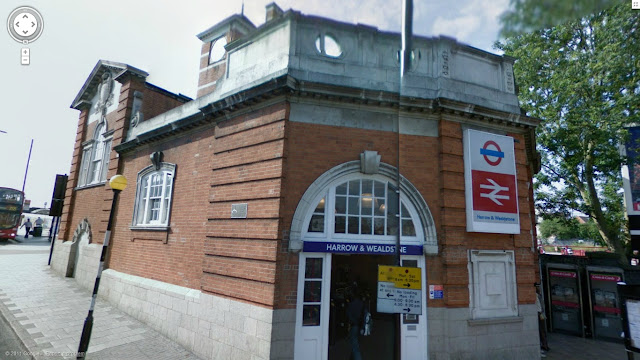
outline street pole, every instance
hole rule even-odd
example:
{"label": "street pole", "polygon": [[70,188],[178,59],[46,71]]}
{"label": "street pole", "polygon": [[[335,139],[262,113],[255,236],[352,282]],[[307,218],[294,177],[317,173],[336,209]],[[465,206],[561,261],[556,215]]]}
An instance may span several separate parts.
{"label": "street pole", "polygon": [[110,179],[109,183],[114,193],[106,231],[102,249],[98,271],[96,278],[89,310],[87,318],[85,320],[76,359],[85,359],[86,353],[88,349],[93,323],[93,313],[97,296],[101,275],[104,265],[111,233],[111,229],[117,200],[119,193],[127,186],[127,181],[125,177],[121,175],[115,175]]}
{"label": "street pole", "polygon": [[[60,219],[60,216],[58,216],[53,218],[53,222],[51,227],[50,228],[49,241],[51,242],[50,253],[48,263],[48,265],[51,265],[52,254],[53,254],[55,243],[56,236]],[[53,230],[53,234],[51,233]]]}
{"label": "street pole", "polygon": [[[396,121],[397,143],[397,170],[396,175],[397,187],[396,191],[397,207],[396,219],[398,224],[395,253],[396,266],[401,266],[401,255],[400,251],[402,226],[401,211],[401,175],[400,171],[401,149],[401,144],[400,125],[403,96],[405,92],[406,79],[407,74],[411,67],[412,41],[413,5],[413,0],[403,0],[402,30],[401,41],[402,43],[400,61],[400,78],[399,97],[398,116]],[[396,358],[400,359],[401,353],[401,341],[402,315],[398,313],[396,317],[395,325],[396,331]]]}
{"label": "street pole", "polygon": [[27,162],[26,167],[23,183],[22,189],[23,195],[24,193],[27,176],[30,161],[31,153],[32,153],[33,139],[31,139],[31,141],[29,153]]}

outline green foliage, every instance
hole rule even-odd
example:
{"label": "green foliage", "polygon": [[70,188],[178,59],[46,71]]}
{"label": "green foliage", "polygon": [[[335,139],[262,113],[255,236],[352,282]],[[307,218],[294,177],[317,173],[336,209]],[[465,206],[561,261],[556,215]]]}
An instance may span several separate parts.
{"label": "green foliage", "polygon": [[581,223],[575,218],[568,219],[561,217],[552,217],[543,219],[539,226],[540,230],[540,237],[547,239],[555,235],[557,240],[592,240],[598,243],[603,243],[602,238],[599,233],[597,225],[592,221],[588,221],[585,223]]}
{"label": "green foliage", "polygon": [[497,48],[518,59],[514,67],[521,105],[528,115],[541,119],[542,123],[537,129],[537,142],[543,165],[534,185],[537,209],[544,214],[555,214],[566,219],[571,210],[577,210],[590,216],[596,223],[603,241],[619,254],[624,254],[625,232],[625,219],[621,192],[621,165],[625,160],[619,153],[618,144],[624,142],[627,134],[625,127],[635,122],[640,123],[640,12],[631,10],[631,3],[624,3],[608,10],[554,27],[512,37],[496,44]]}
{"label": "green foliage", "polygon": [[508,37],[545,28],[549,28],[569,21],[581,18],[589,14],[596,13],[621,3],[621,0],[575,0],[569,1],[547,0],[510,0],[510,9],[504,12],[500,18],[502,26],[501,31],[501,36]]}

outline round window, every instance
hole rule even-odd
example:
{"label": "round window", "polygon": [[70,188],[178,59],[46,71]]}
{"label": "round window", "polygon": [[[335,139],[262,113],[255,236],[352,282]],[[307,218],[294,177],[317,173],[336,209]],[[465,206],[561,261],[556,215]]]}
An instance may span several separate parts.
{"label": "round window", "polygon": [[341,56],[342,52],[340,44],[332,36],[328,35],[319,35],[316,40],[315,44],[318,52],[329,57],[332,57],[336,58]]}
{"label": "round window", "polygon": [[224,57],[225,52],[225,48],[224,48],[227,43],[226,37],[223,36],[213,41],[212,42],[209,57],[209,64],[211,64],[220,60]]}

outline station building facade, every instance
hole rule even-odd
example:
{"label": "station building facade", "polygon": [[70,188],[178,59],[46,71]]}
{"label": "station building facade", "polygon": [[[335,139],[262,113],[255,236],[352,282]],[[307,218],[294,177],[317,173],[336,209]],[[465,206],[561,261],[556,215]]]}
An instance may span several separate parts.
{"label": "station building facade", "polygon": [[[269,4],[265,23],[257,27],[242,15],[234,15],[198,35],[202,43],[197,99],[174,94],[145,81],[148,73],[126,64],[100,60],[72,104],[80,113],[59,239],[55,245],[52,268],[92,289],[113,195],[106,180],[122,173],[130,182],[118,200],[107,262],[100,285],[100,296],[206,359],[326,359],[349,356],[344,308],[355,281],[374,318],[371,335],[359,338],[364,358],[437,359],[538,359],[539,349],[534,283],[538,277],[531,178],[539,165],[534,133],[538,121],[524,115],[519,108],[513,74],[514,59],[485,52],[444,37],[414,37],[412,64],[401,90],[398,55],[401,35],[280,9],[276,4]],[[421,298],[415,304],[417,312],[401,315],[396,342],[396,316],[378,310],[378,266],[394,265],[398,235],[402,266],[419,268]],[[509,186],[498,180],[472,185],[472,172],[500,163],[509,165]],[[497,204],[498,213],[477,211],[473,196]]]}

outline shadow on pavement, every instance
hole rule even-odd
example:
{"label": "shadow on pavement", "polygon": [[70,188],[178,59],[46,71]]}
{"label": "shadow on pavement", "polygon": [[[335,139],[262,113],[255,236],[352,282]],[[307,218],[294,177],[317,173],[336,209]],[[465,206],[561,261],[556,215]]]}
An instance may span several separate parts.
{"label": "shadow on pavement", "polygon": [[557,333],[548,333],[548,342],[550,349],[546,354],[546,360],[584,360],[588,359],[609,360],[623,360],[627,359],[626,349],[623,343],[610,342],[601,340],[587,339],[579,337]]}

